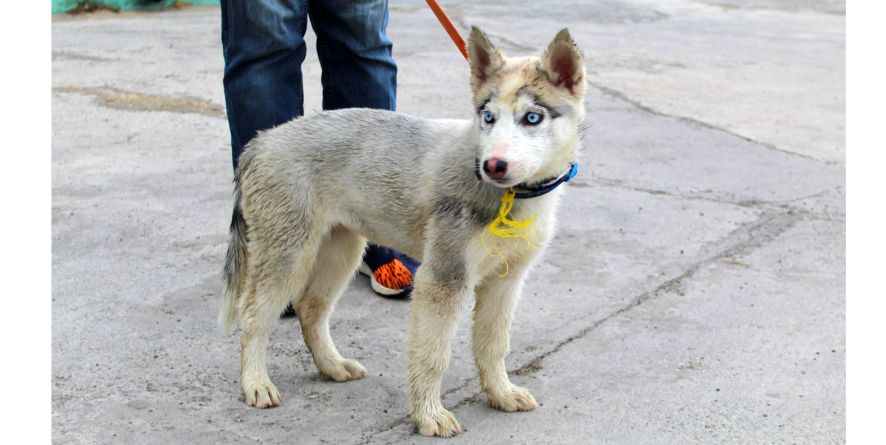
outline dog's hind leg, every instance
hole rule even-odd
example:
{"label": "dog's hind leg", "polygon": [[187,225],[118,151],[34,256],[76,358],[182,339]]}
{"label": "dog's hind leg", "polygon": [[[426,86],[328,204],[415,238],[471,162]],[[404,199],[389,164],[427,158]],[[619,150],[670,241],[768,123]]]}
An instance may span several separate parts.
{"label": "dog's hind leg", "polygon": [[247,301],[242,305],[240,322],[241,328],[241,388],[246,404],[260,408],[266,408],[277,406],[281,401],[279,392],[268,376],[265,356],[268,340],[269,331],[275,324],[281,310],[284,306],[277,308],[270,302],[279,298],[267,298],[275,293],[280,294],[279,290],[273,290],[251,280],[247,280],[246,292],[242,298]]}
{"label": "dog's hind leg", "polygon": [[294,236],[287,239],[286,245],[279,242],[280,238],[265,238],[265,232],[257,228],[249,233],[255,237],[249,243],[249,256],[247,277],[240,303],[239,311],[241,318],[241,387],[246,404],[260,408],[267,408],[279,405],[281,400],[279,392],[268,376],[266,364],[266,351],[269,333],[292,296],[302,293],[319,246],[320,237],[316,235]]}
{"label": "dog's hind leg", "polygon": [[328,319],[339,296],[350,280],[362,257],[365,245],[365,239],[357,233],[340,226],[335,226],[321,245],[310,277],[303,293],[296,296],[293,306],[299,318],[305,342],[312,354],[319,371],[322,375],[338,382],[348,381],[364,377],[366,370],[360,363],[352,359],[346,359],[341,356],[334,345],[329,332]]}

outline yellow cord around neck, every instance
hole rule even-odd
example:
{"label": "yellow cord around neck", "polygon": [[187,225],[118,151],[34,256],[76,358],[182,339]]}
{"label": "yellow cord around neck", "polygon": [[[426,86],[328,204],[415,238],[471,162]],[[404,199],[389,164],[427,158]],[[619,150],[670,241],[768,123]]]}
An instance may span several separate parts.
{"label": "yellow cord around neck", "polygon": [[[515,193],[514,189],[508,189],[501,199],[501,204],[497,218],[490,223],[487,227],[487,231],[495,237],[506,239],[523,239],[527,242],[527,247],[532,247],[532,241],[534,233],[529,229],[535,220],[535,215],[526,220],[520,221],[509,219],[509,215],[514,205]],[[485,239],[481,237],[484,247],[490,255],[500,257],[504,266],[504,271],[498,275],[505,278],[509,271],[509,266],[508,259],[493,239],[491,248],[487,245]]]}
{"label": "yellow cord around neck", "polygon": [[531,246],[531,241],[532,233],[529,229],[535,219],[535,215],[526,220],[520,221],[509,219],[509,215],[514,205],[515,193],[514,189],[508,189],[502,197],[500,206],[497,218],[488,225],[487,230],[494,236],[500,238],[518,238],[526,240],[527,244]]}

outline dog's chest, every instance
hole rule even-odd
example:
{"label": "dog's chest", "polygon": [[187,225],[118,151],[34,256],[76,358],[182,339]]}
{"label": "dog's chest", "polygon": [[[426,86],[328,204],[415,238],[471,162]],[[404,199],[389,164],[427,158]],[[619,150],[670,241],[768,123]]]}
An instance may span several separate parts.
{"label": "dog's chest", "polygon": [[485,226],[472,238],[469,250],[474,258],[472,262],[478,266],[481,277],[494,272],[500,275],[507,272],[510,267],[529,260],[542,252],[551,238],[555,222],[554,206],[557,202],[544,202],[540,201],[534,205],[524,205],[516,206],[507,219],[520,222],[532,220],[531,224],[523,230],[509,233],[497,230],[491,230],[489,225]]}

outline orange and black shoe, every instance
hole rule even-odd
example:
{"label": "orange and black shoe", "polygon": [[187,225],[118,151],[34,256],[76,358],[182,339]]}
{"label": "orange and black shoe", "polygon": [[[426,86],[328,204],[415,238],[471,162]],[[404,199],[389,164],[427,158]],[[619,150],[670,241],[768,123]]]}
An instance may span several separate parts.
{"label": "orange and black shoe", "polygon": [[358,271],[370,278],[372,289],[379,295],[387,298],[400,299],[406,299],[410,297],[412,292],[415,273],[420,263],[414,259],[396,250],[369,243]]}

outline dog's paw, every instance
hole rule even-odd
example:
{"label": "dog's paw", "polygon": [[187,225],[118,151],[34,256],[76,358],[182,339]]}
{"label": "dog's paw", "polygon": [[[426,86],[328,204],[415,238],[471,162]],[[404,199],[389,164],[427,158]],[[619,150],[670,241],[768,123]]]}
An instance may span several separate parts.
{"label": "dog's paw", "polygon": [[363,378],[366,374],[366,369],[357,361],[353,359],[342,359],[340,360],[326,364],[320,368],[320,373],[327,378],[328,378],[337,382],[344,382]]}
{"label": "dog's paw", "polygon": [[444,408],[440,407],[431,413],[413,414],[411,417],[419,433],[427,437],[438,436],[446,438],[451,437],[462,432],[461,427],[453,414]]}
{"label": "dog's paw", "polygon": [[277,388],[269,381],[261,381],[253,383],[244,382],[241,388],[247,405],[262,409],[276,407],[281,403],[281,397]]}
{"label": "dog's paw", "polygon": [[495,408],[508,412],[525,411],[530,411],[538,407],[538,404],[532,395],[524,388],[512,386],[507,390],[496,394],[488,393],[487,395],[490,405]]}

